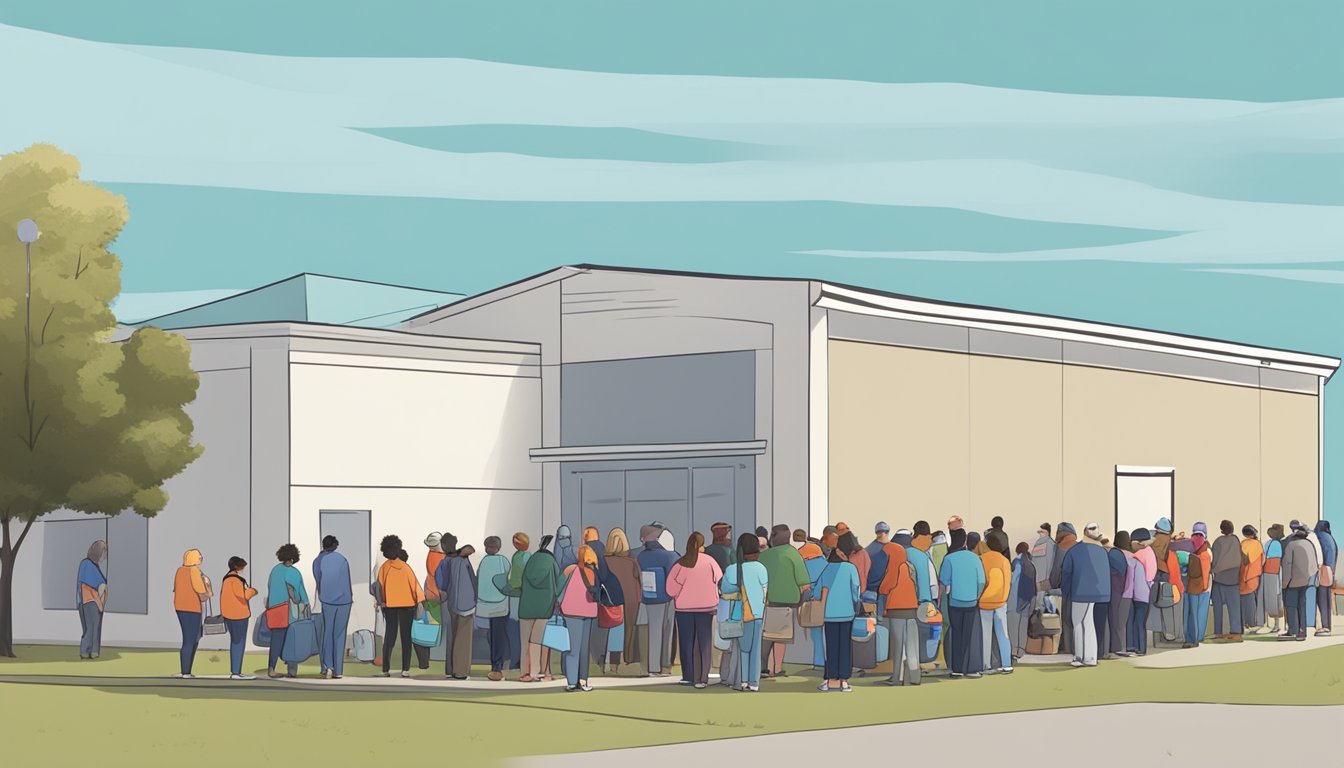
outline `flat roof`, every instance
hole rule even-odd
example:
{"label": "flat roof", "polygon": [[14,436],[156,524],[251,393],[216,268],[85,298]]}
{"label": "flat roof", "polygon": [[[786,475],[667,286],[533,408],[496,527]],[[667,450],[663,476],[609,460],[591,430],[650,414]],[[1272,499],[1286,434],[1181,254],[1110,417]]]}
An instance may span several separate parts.
{"label": "flat roof", "polygon": [[[528,355],[540,355],[540,343],[468,338],[419,333],[408,330],[376,328],[304,322],[285,321],[215,325],[175,329],[167,332],[178,334],[190,341],[245,340],[268,338],[304,338],[334,341],[387,343],[444,350],[457,350],[479,352],[499,352]],[[113,341],[124,341],[138,327],[120,326],[114,336]]]}

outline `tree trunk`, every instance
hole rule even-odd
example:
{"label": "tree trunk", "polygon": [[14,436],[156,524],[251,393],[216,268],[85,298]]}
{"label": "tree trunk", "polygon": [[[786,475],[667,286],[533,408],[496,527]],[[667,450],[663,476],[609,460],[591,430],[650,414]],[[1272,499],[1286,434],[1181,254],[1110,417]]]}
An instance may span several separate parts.
{"label": "tree trunk", "polygon": [[[15,657],[13,646],[13,613],[12,592],[14,576],[14,566],[16,552],[11,550],[7,541],[5,545],[0,551],[0,657]],[[8,522],[5,521],[6,539],[8,539]]]}

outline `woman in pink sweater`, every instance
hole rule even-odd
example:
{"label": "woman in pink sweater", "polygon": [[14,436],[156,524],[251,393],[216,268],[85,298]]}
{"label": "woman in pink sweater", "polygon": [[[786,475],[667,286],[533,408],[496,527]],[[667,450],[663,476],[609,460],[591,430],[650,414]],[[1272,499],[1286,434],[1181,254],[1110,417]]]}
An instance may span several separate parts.
{"label": "woman in pink sweater", "polygon": [[712,644],[712,621],[717,609],[719,597],[717,586],[723,575],[719,566],[712,557],[704,556],[704,537],[696,531],[688,539],[685,554],[672,568],[667,578],[666,587],[668,595],[673,598],[676,624],[679,632],[682,673],[680,684],[702,689],[707,688]]}

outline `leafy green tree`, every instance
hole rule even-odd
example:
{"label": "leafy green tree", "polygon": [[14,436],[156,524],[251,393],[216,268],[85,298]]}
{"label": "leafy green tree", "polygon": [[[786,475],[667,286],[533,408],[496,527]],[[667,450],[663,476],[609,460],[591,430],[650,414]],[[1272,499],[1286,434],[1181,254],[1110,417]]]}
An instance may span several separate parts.
{"label": "leafy green tree", "polygon": [[[192,441],[193,426],[183,407],[195,399],[199,379],[190,366],[188,344],[182,337],[156,329],[139,329],[123,343],[111,341],[117,326],[109,305],[120,291],[120,260],[109,249],[129,217],[125,199],[79,179],[79,161],[53,146],[39,144],[0,158],[0,533],[0,656],[14,656],[12,596],[16,558],[35,521],[61,507],[91,514],[115,515],[128,511],[151,518],[168,504],[162,485],[196,459],[204,450]],[[22,219],[36,220],[41,236],[31,244],[31,295],[23,243],[15,234]]]}

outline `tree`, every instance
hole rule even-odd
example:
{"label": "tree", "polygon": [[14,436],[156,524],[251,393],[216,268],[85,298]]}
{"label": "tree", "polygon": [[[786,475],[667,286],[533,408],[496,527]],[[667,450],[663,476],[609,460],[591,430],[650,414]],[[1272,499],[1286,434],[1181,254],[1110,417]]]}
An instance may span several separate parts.
{"label": "tree", "polygon": [[[117,325],[109,306],[120,290],[120,260],[109,249],[129,217],[125,199],[79,179],[79,161],[54,146],[40,144],[0,157],[0,534],[0,656],[14,656],[12,596],[16,558],[35,521],[61,507],[89,514],[117,515],[126,510],[150,518],[166,507],[168,498],[161,486],[201,455],[203,449],[192,441],[193,426],[183,407],[194,400],[200,379],[190,367],[188,343],[181,336],[143,327],[121,343],[111,341]],[[42,234],[31,246],[31,300],[27,299],[24,245],[15,234],[19,220],[35,219]]]}

